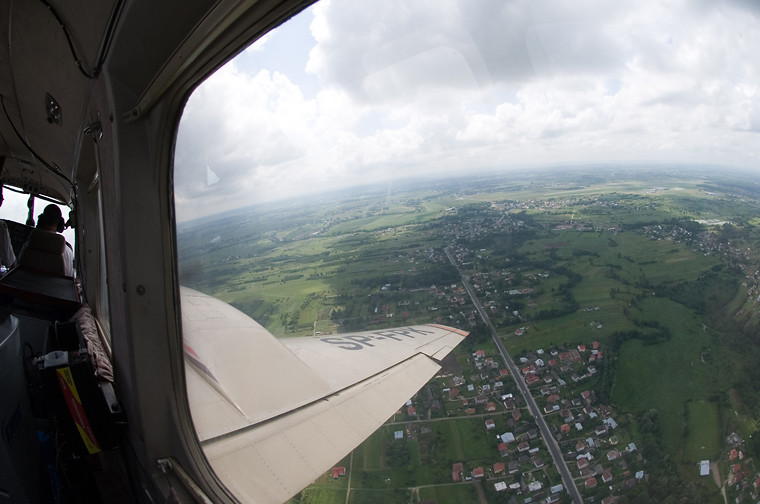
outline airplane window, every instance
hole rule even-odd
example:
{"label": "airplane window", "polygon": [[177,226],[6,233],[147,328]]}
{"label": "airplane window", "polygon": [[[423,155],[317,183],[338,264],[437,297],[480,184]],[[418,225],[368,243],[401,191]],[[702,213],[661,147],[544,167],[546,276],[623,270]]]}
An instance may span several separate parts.
{"label": "airplane window", "polygon": [[177,249],[188,398],[198,436],[210,464],[227,488],[243,501],[342,502],[707,502],[756,498],[760,436],[754,436],[760,404],[758,358],[760,242],[758,164],[760,10],[749,2],[674,4],[627,2],[367,2],[324,0],[266,34],[201,84],[188,100],[178,128],[174,177]]}

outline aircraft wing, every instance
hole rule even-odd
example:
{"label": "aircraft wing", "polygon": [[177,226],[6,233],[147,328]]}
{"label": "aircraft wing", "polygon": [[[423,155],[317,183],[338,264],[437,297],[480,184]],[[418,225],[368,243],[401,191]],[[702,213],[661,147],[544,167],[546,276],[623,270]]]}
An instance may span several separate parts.
{"label": "aircraft wing", "polygon": [[181,288],[182,311],[188,397],[194,424],[206,456],[219,477],[236,496],[245,502],[280,503],[290,498],[322,474],[371,434],[440,369],[439,363],[468,333],[440,325],[424,325],[347,334],[278,339],[249,317],[223,302],[193,290]]}

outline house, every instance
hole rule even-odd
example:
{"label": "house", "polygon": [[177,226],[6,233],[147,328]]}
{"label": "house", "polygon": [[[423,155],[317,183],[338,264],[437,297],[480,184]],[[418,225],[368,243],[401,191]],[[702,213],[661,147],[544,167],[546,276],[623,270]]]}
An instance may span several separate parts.
{"label": "house", "polygon": [[521,418],[521,411],[516,409],[512,411],[512,417],[515,422],[519,421]]}
{"label": "house", "polygon": [[613,477],[611,469],[605,469],[603,472],[602,476],[602,480],[604,483],[608,483],[612,481]]}
{"label": "house", "polygon": [[507,490],[508,487],[506,483],[504,482],[498,482],[494,484],[494,487],[497,492],[499,492]]}
{"label": "house", "polygon": [[403,431],[394,431],[394,439],[397,440],[403,439]]}
{"label": "house", "polygon": [[577,468],[581,471],[584,469],[588,468],[589,464],[589,460],[586,458],[581,458],[577,460]]}
{"label": "house", "polygon": [[517,461],[510,461],[508,465],[508,471],[510,475],[517,473],[519,469],[519,462]]}
{"label": "house", "polygon": [[504,457],[508,455],[508,444],[503,442],[498,444],[498,450],[500,454],[500,456]]}
{"label": "house", "polygon": [[456,482],[460,482],[461,474],[463,470],[463,464],[461,463],[455,463],[452,467],[452,481]]}
{"label": "house", "polygon": [[487,430],[491,430],[491,429],[495,428],[495,423],[493,419],[486,419],[485,422],[485,426]]}
{"label": "house", "polygon": [[608,461],[611,461],[615,460],[620,457],[620,452],[617,452],[619,451],[613,449],[607,452],[607,457]]}
{"label": "house", "polygon": [[541,489],[542,487],[542,483],[538,481],[533,481],[528,484],[528,490],[531,492],[535,492]]}
{"label": "house", "polygon": [[458,387],[453,387],[455,388],[451,388],[448,393],[449,397],[449,399],[453,399],[459,396],[460,395],[460,391]]}
{"label": "house", "polygon": [[477,411],[473,408],[467,408],[465,411],[466,414],[469,415],[474,415],[476,412]]}
{"label": "house", "polygon": [[332,473],[333,479],[337,479],[341,476],[345,476],[346,472],[346,471],[345,467],[341,466],[339,467],[333,467],[332,469]]}
{"label": "house", "polygon": [[415,410],[414,406],[408,406],[407,408],[407,412],[410,417],[416,416],[416,408]]}
{"label": "house", "polygon": [[597,486],[597,481],[595,477],[590,477],[585,480],[585,488],[589,489],[594,487]]}
{"label": "house", "polygon": [[485,355],[485,351],[481,350],[476,350],[473,354],[473,355],[476,359],[479,358],[484,358],[486,354]]}
{"label": "house", "polygon": [[561,433],[564,434],[568,434],[571,430],[571,428],[569,424],[563,424],[561,427]]}
{"label": "house", "polygon": [[493,470],[494,474],[500,474],[505,472],[506,470],[505,464],[501,462],[498,462],[493,465]]}
{"label": "house", "polygon": [[522,441],[518,446],[518,452],[525,452],[529,450],[530,448],[530,446],[528,442],[526,441]]}
{"label": "house", "polygon": [[484,469],[481,467],[476,467],[478,468],[473,469],[472,474],[473,478],[477,479],[479,478],[483,478],[485,474]]}
{"label": "house", "polygon": [[488,412],[492,412],[496,411],[496,404],[493,402],[488,402],[486,406],[486,411]]}
{"label": "house", "polygon": [[700,476],[708,476],[710,473],[710,464],[709,460],[702,460],[700,463]]}

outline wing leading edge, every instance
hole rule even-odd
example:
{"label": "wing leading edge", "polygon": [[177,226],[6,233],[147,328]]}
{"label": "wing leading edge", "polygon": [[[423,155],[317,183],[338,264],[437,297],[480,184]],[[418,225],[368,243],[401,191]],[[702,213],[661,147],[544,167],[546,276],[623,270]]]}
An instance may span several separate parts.
{"label": "wing leading edge", "polygon": [[225,303],[187,288],[181,288],[188,398],[194,423],[208,459],[218,476],[239,499],[252,502],[283,502],[317,478],[372,433],[440,369],[439,363],[468,333],[441,325],[425,325],[358,333],[298,338],[276,339],[253,320]]}

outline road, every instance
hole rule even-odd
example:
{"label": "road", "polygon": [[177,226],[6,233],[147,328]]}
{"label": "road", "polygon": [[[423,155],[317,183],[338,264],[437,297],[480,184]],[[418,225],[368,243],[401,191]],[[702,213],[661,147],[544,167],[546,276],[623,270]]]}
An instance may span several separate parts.
{"label": "road", "polygon": [[561,451],[546,422],[540,410],[514,362],[507,352],[501,340],[486,311],[479,301],[468,280],[462,273],[451,253],[448,245],[445,252],[450,262],[457,270],[466,290],[482,319],[491,331],[493,339],[517,385],[524,399],[535,419],[545,443],[560,474],[564,486],[576,504],[583,504],[581,495],[563,458]]}

